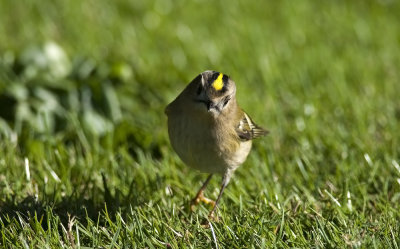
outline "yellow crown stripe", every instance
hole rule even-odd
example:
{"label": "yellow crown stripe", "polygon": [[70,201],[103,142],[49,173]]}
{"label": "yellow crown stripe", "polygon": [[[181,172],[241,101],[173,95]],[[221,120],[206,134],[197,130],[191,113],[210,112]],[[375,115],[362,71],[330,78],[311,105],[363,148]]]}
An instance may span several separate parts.
{"label": "yellow crown stripe", "polygon": [[212,85],[214,88],[214,89],[218,91],[222,89],[224,85],[222,78],[223,78],[223,74],[221,73],[220,73],[216,80],[212,83]]}

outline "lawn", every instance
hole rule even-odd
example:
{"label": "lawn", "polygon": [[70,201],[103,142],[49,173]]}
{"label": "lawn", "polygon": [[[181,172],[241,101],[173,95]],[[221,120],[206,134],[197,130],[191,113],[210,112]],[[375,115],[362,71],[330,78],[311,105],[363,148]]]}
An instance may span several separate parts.
{"label": "lawn", "polygon": [[[8,248],[332,248],[400,248],[400,5],[398,1],[265,1],[258,3],[249,1],[163,0],[141,1],[66,1],[0,0],[0,247]],[[189,202],[207,176],[185,166],[172,149],[168,140],[164,109],[197,74],[208,69],[220,71],[231,76],[236,81],[238,102],[257,123],[271,131],[267,137],[256,140],[248,160],[239,168],[225,191],[218,211],[219,221],[206,220],[210,207],[201,204],[193,213],[188,210]],[[205,192],[208,197],[216,199],[221,178],[215,176]]]}

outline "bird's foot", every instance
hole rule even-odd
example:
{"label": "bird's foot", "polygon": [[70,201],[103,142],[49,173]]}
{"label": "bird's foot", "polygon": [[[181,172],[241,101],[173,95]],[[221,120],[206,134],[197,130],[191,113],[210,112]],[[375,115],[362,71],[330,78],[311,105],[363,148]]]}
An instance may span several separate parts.
{"label": "bird's foot", "polygon": [[191,202],[190,207],[191,211],[194,211],[195,207],[195,206],[199,204],[199,202],[202,202],[208,205],[211,205],[214,209],[215,203],[216,202],[210,199],[205,197],[203,191],[200,191],[196,196]]}
{"label": "bird's foot", "polygon": [[209,214],[207,219],[204,219],[202,223],[201,222],[201,227],[206,229],[210,228],[211,224],[212,223],[216,223],[220,222],[219,216],[215,215],[214,211],[211,211]]}
{"label": "bird's foot", "polygon": [[219,222],[219,218],[217,214],[216,216],[214,209],[209,213],[208,218],[209,220],[215,222]]}

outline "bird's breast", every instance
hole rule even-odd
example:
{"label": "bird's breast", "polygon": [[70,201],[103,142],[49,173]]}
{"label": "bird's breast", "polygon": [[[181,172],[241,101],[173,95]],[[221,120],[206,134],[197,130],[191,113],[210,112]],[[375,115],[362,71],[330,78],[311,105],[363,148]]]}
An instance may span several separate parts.
{"label": "bird's breast", "polygon": [[201,116],[179,115],[169,115],[168,120],[168,127],[169,135],[172,146],[179,156],[187,165],[204,172],[213,173],[223,173],[229,168],[235,168],[241,164],[246,159],[251,147],[251,141],[243,143],[238,140],[228,127],[217,127],[224,124],[215,124],[211,120]]}

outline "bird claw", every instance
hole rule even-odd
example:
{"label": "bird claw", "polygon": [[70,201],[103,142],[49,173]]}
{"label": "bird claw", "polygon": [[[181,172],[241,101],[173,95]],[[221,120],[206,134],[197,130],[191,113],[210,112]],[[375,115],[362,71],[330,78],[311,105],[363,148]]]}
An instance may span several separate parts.
{"label": "bird claw", "polygon": [[209,220],[214,222],[218,222],[220,221],[218,215],[215,215],[214,210],[213,210],[209,213],[208,218]]}
{"label": "bird claw", "polygon": [[211,222],[217,223],[221,221],[220,220],[218,216],[216,215],[215,215],[214,211],[211,211],[208,216],[208,219],[204,219],[202,223],[201,222],[201,227],[205,229],[209,229],[211,225]]}
{"label": "bird claw", "polygon": [[204,204],[211,205],[213,209],[215,205],[215,201],[214,201],[210,199],[205,197],[203,191],[200,191],[197,195],[191,202],[190,207],[191,211],[194,211],[196,205],[197,205],[201,202],[206,203]]}

